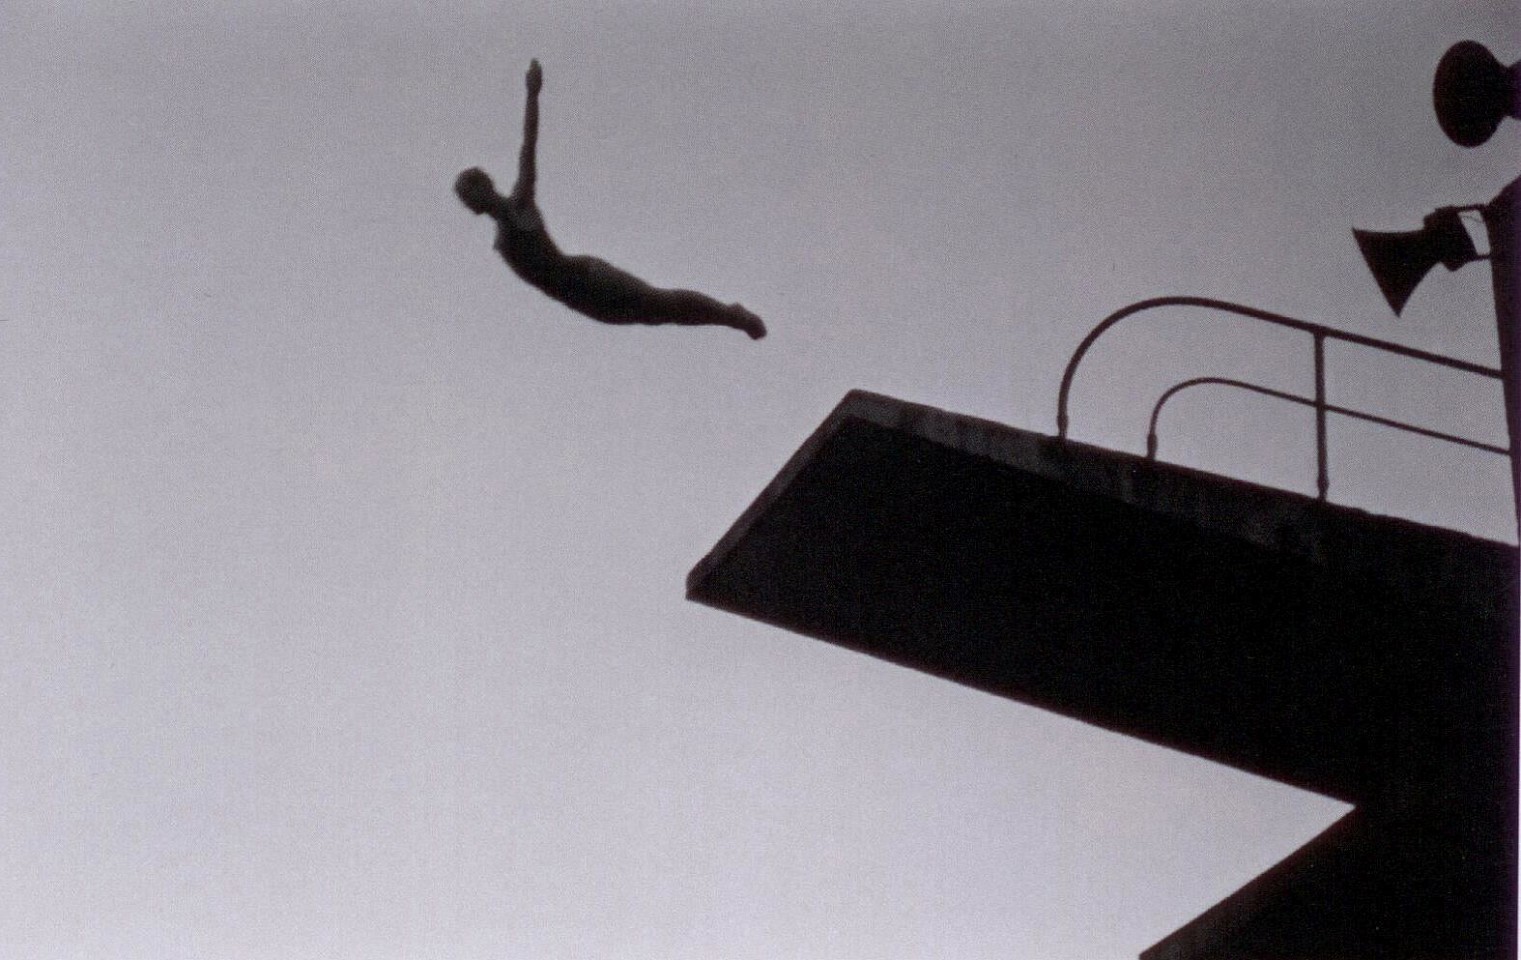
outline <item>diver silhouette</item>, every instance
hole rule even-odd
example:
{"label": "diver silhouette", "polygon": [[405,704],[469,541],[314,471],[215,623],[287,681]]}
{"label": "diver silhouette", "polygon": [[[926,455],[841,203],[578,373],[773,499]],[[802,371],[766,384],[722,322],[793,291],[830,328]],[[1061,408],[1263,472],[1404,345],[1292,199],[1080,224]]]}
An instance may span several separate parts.
{"label": "diver silhouette", "polygon": [[499,224],[495,246],[512,270],[523,280],[569,308],[598,321],[617,325],[636,324],[721,325],[741,330],[755,340],[767,335],[763,320],[737,303],[726,305],[697,291],[658,288],[594,256],[563,254],[549,234],[535,200],[538,97],[543,82],[541,66],[535,58],[527,71],[523,140],[520,153],[518,180],[509,196],[498,193],[489,175],[479,168],[466,169],[457,178],[454,190],[466,207],[476,214],[488,214]]}

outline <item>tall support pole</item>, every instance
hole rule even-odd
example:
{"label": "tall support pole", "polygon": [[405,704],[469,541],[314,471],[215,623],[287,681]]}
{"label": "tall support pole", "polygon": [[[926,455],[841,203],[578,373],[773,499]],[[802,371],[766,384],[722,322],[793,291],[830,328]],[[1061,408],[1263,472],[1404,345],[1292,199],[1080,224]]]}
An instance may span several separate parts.
{"label": "tall support pole", "polygon": [[[1500,365],[1509,441],[1518,540],[1521,544],[1521,245],[1519,208],[1521,204],[1521,178],[1511,181],[1482,211],[1490,243]],[[1521,699],[1516,690],[1521,671],[1521,634],[1518,630],[1518,607],[1521,603],[1513,588],[1507,604],[1510,618],[1508,646],[1500,661],[1504,665],[1500,698],[1507,735],[1500,759],[1506,796],[1501,815],[1501,842],[1505,844],[1504,864],[1510,893],[1505,927],[1511,938],[1506,945],[1513,957],[1516,951],[1518,859],[1518,797],[1521,793],[1516,757],[1521,744]]]}

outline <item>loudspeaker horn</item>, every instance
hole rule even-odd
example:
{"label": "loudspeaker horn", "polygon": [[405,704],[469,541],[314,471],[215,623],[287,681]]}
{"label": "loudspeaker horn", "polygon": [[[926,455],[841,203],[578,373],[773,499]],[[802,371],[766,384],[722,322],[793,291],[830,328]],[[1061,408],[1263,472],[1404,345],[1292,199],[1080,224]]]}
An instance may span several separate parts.
{"label": "loudspeaker horn", "polygon": [[1459,208],[1446,206],[1427,216],[1422,229],[1408,232],[1381,232],[1353,229],[1354,237],[1373,276],[1396,315],[1400,314],[1412,293],[1429,271],[1440,262],[1451,272],[1480,257],[1459,216]]}

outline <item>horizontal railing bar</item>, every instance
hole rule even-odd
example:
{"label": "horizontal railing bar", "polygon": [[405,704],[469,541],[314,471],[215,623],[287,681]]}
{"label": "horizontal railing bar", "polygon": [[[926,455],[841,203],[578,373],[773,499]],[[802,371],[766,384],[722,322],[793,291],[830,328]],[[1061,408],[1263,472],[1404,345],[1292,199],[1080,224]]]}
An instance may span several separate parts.
{"label": "horizontal railing bar", "polygon": [[1359,411],[1328,404],[1326,408],[1328,412],[1373,423],[1423,436],[1493,453],[1502,456],[1509,457],[1511,449],[1459,436],[1377,416]]}
{"label": "horizontal railing bar", "polygon": [[[1216,377],[1199,377],[1177,383],[1164,392],[1154,406],[1150,419],[1148,435],[1148,457],[1155,460],[1157,445],[1157,427],[1162,409],[1173,396],[1183,390],[1202,385],[1217,385],[1237,388],[1314,408],[1315,401],[1306,397],[1232,378]],[[1510,456],[1510,449],[1444,432],[1438,431],[1332,404],[1324,404],[1326,412],[1365,421],[1419,435],[1505,456]]]}

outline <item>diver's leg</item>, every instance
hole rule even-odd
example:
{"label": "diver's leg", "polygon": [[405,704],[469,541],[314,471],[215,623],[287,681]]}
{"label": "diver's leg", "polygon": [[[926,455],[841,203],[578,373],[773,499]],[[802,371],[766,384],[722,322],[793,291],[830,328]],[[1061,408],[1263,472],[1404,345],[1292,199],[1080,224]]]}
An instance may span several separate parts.
{"label": "diver's leg", "polygon": [[658,288],[600,258],[586,255],[565,257],[551,284],[555,289],[551,295],[582,314],[607,323],[649,325],[719,325],[741,330],[756,340],[766,335],[766,328],[760,318],[737,304],[726,305],[707,295],[691,290]]}
{"label": "diver's leg", "polygon": [[725,304],[703,293],[684,289],[654,289],[650,301],[656,318],[648,322],[687,325],[719,325],[743,331],[753,339],[760,339],[766,335],[766,328],[760,318],[738,304]]}

